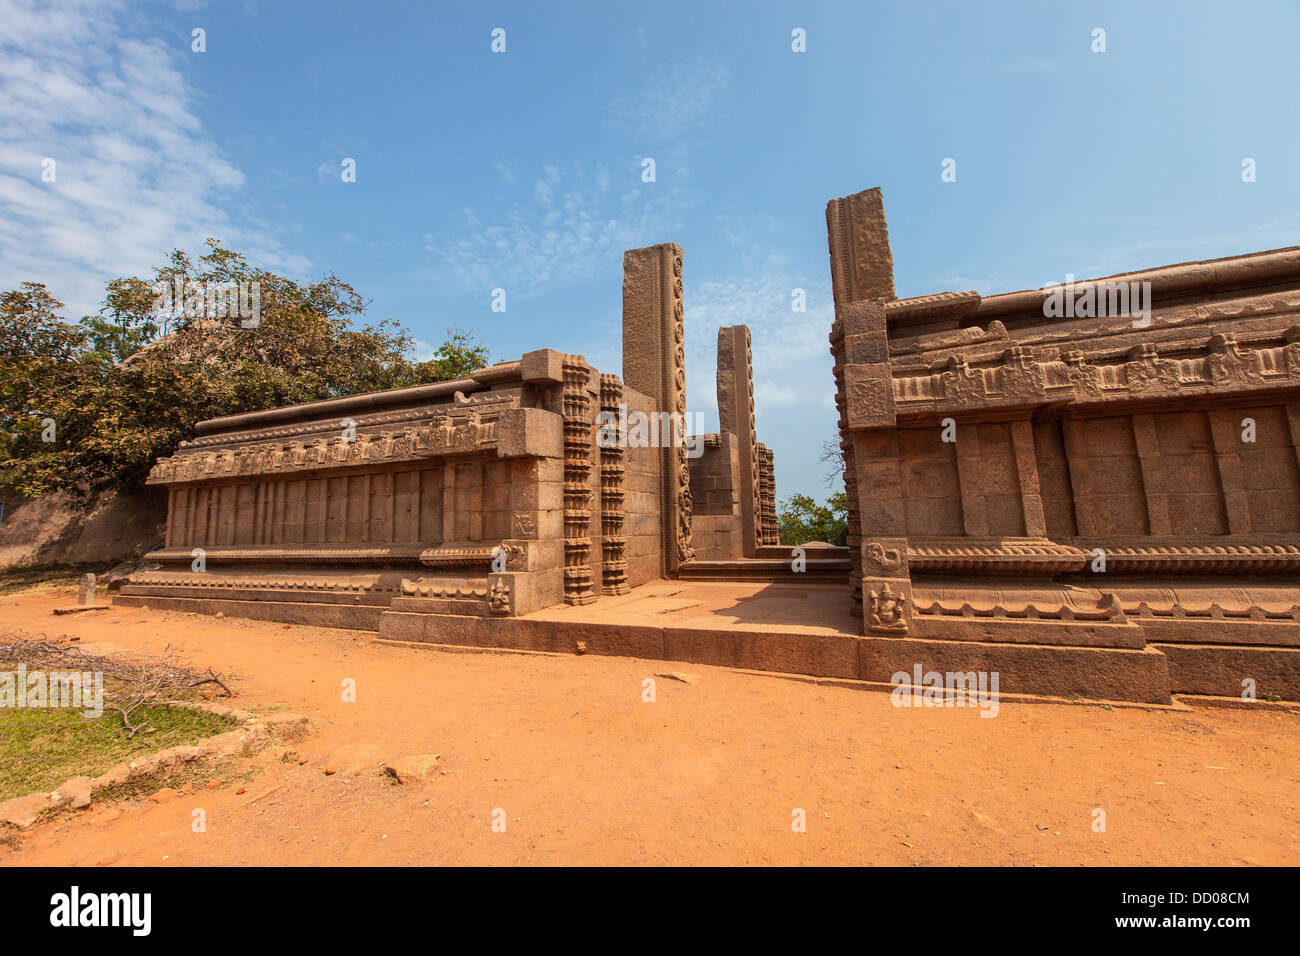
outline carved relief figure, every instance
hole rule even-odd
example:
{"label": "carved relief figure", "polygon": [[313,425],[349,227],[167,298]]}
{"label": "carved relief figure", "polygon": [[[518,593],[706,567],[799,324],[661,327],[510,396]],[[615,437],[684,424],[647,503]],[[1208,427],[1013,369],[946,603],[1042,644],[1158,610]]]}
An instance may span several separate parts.
{"label": "carved relief figure", "polygon": [[906,612],[906,598],[902,595],[896,595],[886,581],[879,589],[871,591],[871,619],[873,628],[881,629],[905,631],[907,627]]}

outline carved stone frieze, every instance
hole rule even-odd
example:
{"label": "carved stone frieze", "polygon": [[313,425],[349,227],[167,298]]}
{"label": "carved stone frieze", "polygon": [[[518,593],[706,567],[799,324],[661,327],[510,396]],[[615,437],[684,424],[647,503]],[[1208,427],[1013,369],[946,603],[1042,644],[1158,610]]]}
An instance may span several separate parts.
{"label": "carved stone frieze", "polygon": [[495,447],[495,421],[482,419],[475,411],[463,416],[447,415],[402,429],[358,433],[353,437],[346,437],[342,429],[332,437],[318,437],[309,442],[298,441],[249,445],[220,451],[184,451],[156,463],[148,478],[148,484],[174,484],[228,477],[274,475],[373,464],[387,464],[442,456],[475,453]]}

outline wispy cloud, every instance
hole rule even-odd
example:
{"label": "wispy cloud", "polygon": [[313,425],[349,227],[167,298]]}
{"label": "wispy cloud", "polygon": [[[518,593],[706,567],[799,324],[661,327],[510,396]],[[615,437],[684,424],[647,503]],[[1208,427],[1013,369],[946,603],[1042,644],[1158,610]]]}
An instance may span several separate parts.
{"label": "wispy cloud", "polygon": [[[641,152],[606,161],[565,166],[548,163],[535,173],[530,196],[499,211],[463,206],[469,228],[428,234],[423,245],[428,261],[419,271],[420,278],[467,294],[499,287],[525,297],[541,289],[563,283],[597,278],[601,270],[617,266],[625,249],[669,240],[696,199],[689,191],[689,169],[684,159],[695,146],[685,134],[695,131],[715,115],[729,88],[729,73],[720,65],[697,62],[677,67],[665,76],[613,99],[606,123],[645,149],[656,149],[657,181],[642,182]],[[517,163],[492,162],[496,171],[508,185],[525,175]]]}
{"label": "wispy cloud", "polygon": [[564,171],[548,165],[534,184],[531,201],[514,203],[501,214],[465,207],[466,219],[476,225],[447,234],[426,234],[424,248],[429,260],[421,270],[422,278],[461,292],[483,292],[500,286],[511,294],[526,296],[542,288],[597,277],[599,267],[619,263],[625,249],[667,239],[680,225],[688,203],[680,189],[664,184],[641,184],[629,171],[627,179],[635,183],[616,195],[610,175],[605,169]]}
{"label": "wispy cloud", "polygon": [[610,127],[620,132],[627,132],[650,145],[672,141],[704,125],[713,118],[725,99],[730,85],[730,73],[720,64],[694,62],[676,68],[617,98],[612,105],[608,119]]}
{"label": "wispy cloud", "polygon": [[[746,325],[750,328],[757,408],[762,409],[813,403],[826,389],[824,366],[828,364],[828,336],[833,317],[832,295],[824,277],[813,281],[783,269],[748,270],[740,277],[691,281],[687,262],[686,327],[688,404],[693,408],[716,408],[716,331],[723,326]],[[792,311],[792,292],[799,287],[805,290],[806,312]]]}
{"label": "wispy cloud", "polygon": [[[271,235],[275,228],[250,213],[238,216],[228,213],[245,182],[244,174],[223,155],[194,112],[192,92],[177,63],[190,47],[128,36],[119,23],[125,5],[101,0],[72,0],[54,8],[24,0],[0,0],[0,164],[0,288],[9,288],[24,280],[44,281],[74,316],[97,310],[105,279],[124,274],[144,274],[174,247],[198,250],[206,237],[217,236],[260,263],[294,272],[307,272],[310,262],[285,251]],[[42,180],[43,161],[53,160],[54,182]]]}

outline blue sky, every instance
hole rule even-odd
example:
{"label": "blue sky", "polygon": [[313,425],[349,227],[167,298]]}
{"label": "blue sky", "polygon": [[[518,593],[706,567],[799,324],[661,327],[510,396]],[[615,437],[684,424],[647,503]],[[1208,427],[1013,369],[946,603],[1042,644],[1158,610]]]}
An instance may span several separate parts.
{"label": "blue sky", "polygon": [[[759,436],[776,451],[778,494],[826,494],[817,453],[836,428],[826,336],[832,319],[824,221],[826,200],[872,186],[883,186],[900,296],[973,288],[987,294],[1172,262],[1300,244],[1300,130],[1296,123],[1300,13],[1294,3],[571,3],[32,3],[0,0],[0,288],[44,280],[75,316],[95,309],[106,277],[145,272],[176,245],[196,250],[213,235],[262,264],[306,279],[332,269],[372,301],[369,318],[397,318],[428,348],[451,326],[472,330],[500,361],[543,346],[582,354],[603,370],[619,371],[622,250],[669,240],[685,246],[689,405],[716,428],[713,369],[717,326],[745,322],[753,331]],[[57,159],[57,182],[41,182],[41,160]],[[491,312],[491,290],[507,290],[507,312]],[[806,289],[807,312],[790,311],[792,289]],[[356,183],[340,181],[342,159],[356,160]],[[491,52],[491,30],[506,30],[506,53]],[[941,162],[956,159],[957,182],[941,182]],[[1255,159],[1258,180],[1242,183],[1242,159]],[[206,53],[191,51],[192,29],[206,30]],[[806,31],[806,53],[791,51],[792,29]],[[641,182],[643,158],[655,159],[656,182]],[[1094,28],[1105,29],[1106,52],[1092,52]]]}

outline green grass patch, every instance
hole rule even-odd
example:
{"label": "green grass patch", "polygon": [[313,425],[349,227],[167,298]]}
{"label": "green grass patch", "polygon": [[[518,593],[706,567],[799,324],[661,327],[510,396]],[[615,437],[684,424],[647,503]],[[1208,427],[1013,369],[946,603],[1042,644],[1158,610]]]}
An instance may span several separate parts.
{"label": "green grass patch", "polygon": [[0,708],[0,800],[53,789],[75,776],[97,776],[120,763],[176,745],[190,744],[237,727],[239,723],[227,717],[190,709],[151,704],[141,707],[133,716],[134,723],[155,729],[129,739],[118,714],[107,712],[98,719],[84,719],[79,710],[46,708]]}

